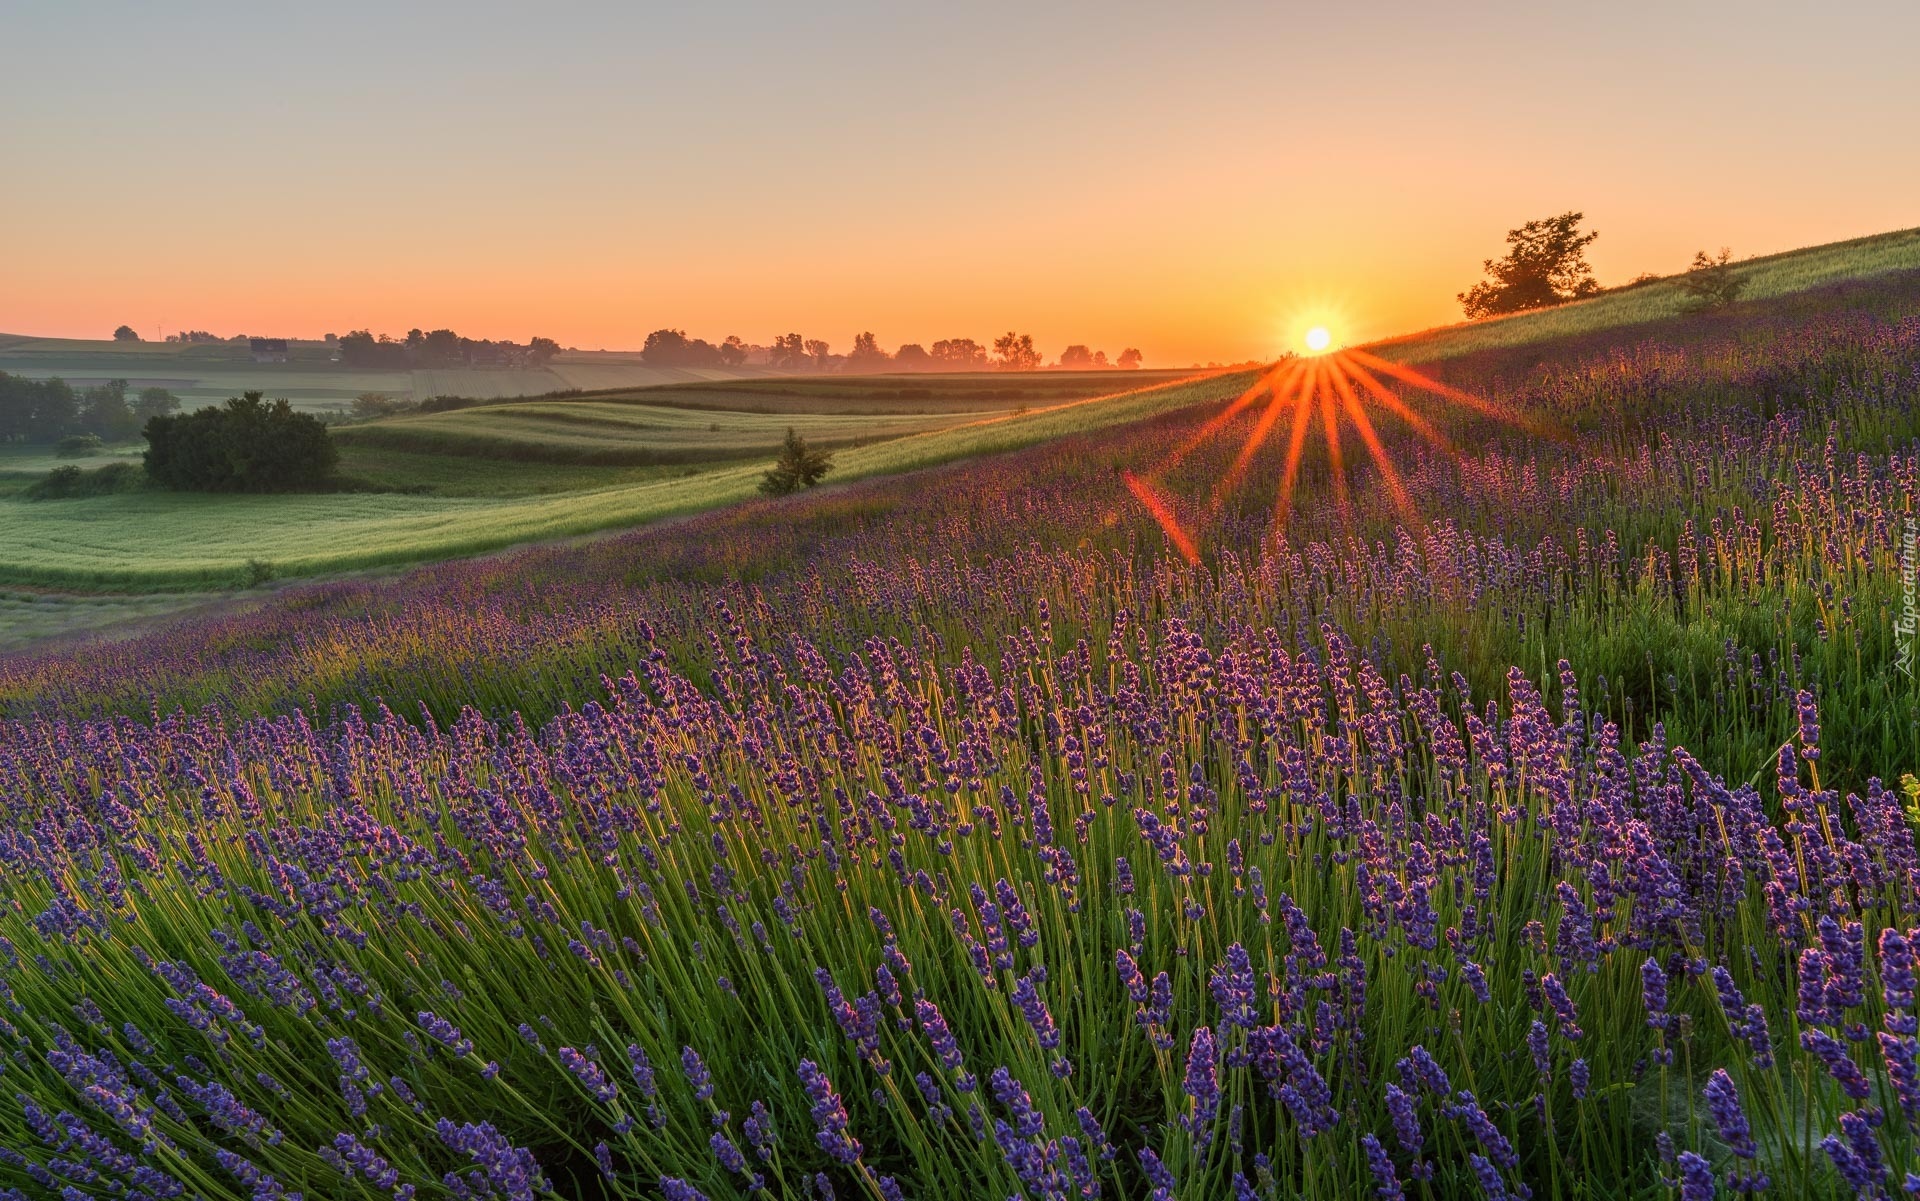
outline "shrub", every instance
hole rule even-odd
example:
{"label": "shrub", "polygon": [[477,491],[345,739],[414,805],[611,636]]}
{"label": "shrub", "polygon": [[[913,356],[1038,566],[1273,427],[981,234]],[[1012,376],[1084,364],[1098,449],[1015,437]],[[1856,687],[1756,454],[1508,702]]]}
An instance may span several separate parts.
{"label": "shrub", "polygon": [[223,406],[175,416],[158,416],[150,419],[144,432],[150,446],[144,455],[147,473],[156,485],[175,490],[226,492],[262,492],[312,489],[323,485],[338,462],[338,452],[322,423],[308,415],[296,413],[285,399],[267,403],[257,391],[230,400]]}
{"label": "shrub", "polygon": [[30,499],[66,499],[111,494],[135,490],[145,483],[145,473],[131,462],[109,463],[92,471],[84,471],[76,465],[65,465],[55,468],[43,479],[29,486],[23,494]]}
{"label": "shrub", "polygon": [[780,456],[775,465],[764,473],[759,489],[764,494],[777,496],[790,494],[801,489],[814,487],[832,468],[832,454],[813,449],[790,427],[784,440]]}
{"label": "shrub", "polygon": [[1704,250],[1696,252],[1688,273],[1678,278],[1679,285],[1689,298],[1688,307],[1696,312],[1730,307],[1736,300],[1749,282],[1732,267],[1729,248],[1723,247],[1717,256],[1711,256]]}
{"label": "shrub", "polygon": [[57,457],[66,458],[79,458],[99,454],[104,448],[103,440],[95,434],[76,434],[61,438],[56,442],[54,450]]}

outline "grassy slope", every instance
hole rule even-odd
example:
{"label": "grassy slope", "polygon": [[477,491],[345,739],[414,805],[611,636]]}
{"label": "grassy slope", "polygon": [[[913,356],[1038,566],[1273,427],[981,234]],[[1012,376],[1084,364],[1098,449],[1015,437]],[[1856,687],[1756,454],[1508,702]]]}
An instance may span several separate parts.
{"label": "grassy slope", "polygon": [[[1371,346],[1379,354],[1403,362],[1433,361],[1481,351],[1588,333],[1603,329],[1657,322],[1686,312],[1687,298],[1673,277],[1613,290],[1596,297],[1547,310],[1450,326],[1388,339]],[[1920,229],[1912,229],[1749,259],[1739,267],[1748,282],[1742,300],[1759,300],[1801,291],[1826,284],[1893,271],[1920,269]]]}

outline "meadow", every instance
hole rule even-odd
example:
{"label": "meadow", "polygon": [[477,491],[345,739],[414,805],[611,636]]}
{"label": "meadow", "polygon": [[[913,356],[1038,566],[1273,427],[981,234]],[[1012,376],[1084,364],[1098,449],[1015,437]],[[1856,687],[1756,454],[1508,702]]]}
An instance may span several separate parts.
{"label": "meadow", "polygon": [[[29,1197],[1172,1197],[1881,1197],[1920,1173],[1920,1041],[1914,962],[1920,930],[1920,690],[1901,658],[1920,456],[1920,272],[1893,272],[1710,314],[1454,356],[1432,369],[1446,384],[1527,416],[1526,427],[1403,392],[1426,432],[1382,409],[1372,419],[1410,505],[1402,509],[1370,454],[1309,439],[1287,522],[1276,525],[1287,440],[1217,378],[1170,402],[1033,413],[1052,436],[1010,452],[570,544],[298,588],[117,643],[0,658],[0,893],[8,1088],[0,1102],[0,1179]],[[1127,479],[1155,481],[1164,524]]]}
{"label": "meadow", "polygon": [[[855,480],[1023,446],[1071,431],[1125,422],[1224,394],[1238,377],[1229,376],[1100,395],[1092,383],[1050,389],[1075,397],[1042,407],[968,411],[951,402],[929,414],[875,413],[854,380],[850,414],[833,385],[805,395],[817,411],[767,413],[690,409],[681,404],[648,407],[628,400],[519,402],[394,419],[342,429],[342,475],[369,490],[290,495],[216,495],[144,491],[57,501],[28,500],[23,489],[52,461],[41,451],[0,458],[0,584],[97,591],[220,589],[271,579],[360,570],[486,552],[530,541],[578,535],[707,509],[751,497],[788,426],[838,448],[832,480]],[[1006,391],[995,376],[973,376],[959,392]],[[1140,381],[1108,371],[1098,387],[1111,389]]]}

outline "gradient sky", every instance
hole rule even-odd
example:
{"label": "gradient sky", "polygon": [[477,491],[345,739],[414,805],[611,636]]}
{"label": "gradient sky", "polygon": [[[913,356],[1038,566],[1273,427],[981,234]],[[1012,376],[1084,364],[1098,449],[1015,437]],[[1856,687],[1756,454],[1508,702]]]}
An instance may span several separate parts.
{"label": "gradient sky", "polygon": [[550,336],[580,347],[634,347],[660,325],[762,342],[791,329],[844,348],[865,328],[886,345],[1025,329],[1051,358],[1066,343],[1142,348],[1151,364],[1272,357],[1318,320],[1348,342],[1457,319],[1455,299],[1519,221],[1579,207],[1602,235],[1589,256],[1603,282],[1680,269],[1700,246],[1762,253],[1920,224],[1920,86],[1912,67],[1920,5],[1743,3],[1477,4],[1471,16],[1426,3],[1210,4],[1044,3],[125,4],[0,0],[0,331],[103,338],[116,325],[293,335],[448,326],[472,337]]}

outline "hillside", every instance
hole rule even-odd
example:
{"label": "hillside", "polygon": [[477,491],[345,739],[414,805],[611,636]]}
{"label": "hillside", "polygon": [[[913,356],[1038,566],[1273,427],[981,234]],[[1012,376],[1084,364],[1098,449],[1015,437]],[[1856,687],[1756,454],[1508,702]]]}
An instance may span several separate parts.
{"label": "hillside", "polygon": [[[871,479],[580,541],[291,588],[163,624],[140,637],[0,658],[0,833],[0,937],[23,952],[7,972],[13,1152],[50,1177],[81,1127],[93,1160],[220,1197],[338,1195],[343,1180],[520,1196],[745,1198],[825,1176],[841,1196],[1019,1196],[1043,1168],[1139,1198],[1156,1172],[1193,1197],[1364,1197],[1420,1171],[1423,1196],[1671,1198],[1663,1134],[1705,1198],[1718,1171],[1762,1171],[1793,1196],[1845,1196],[1832,1148],[1920,1170],[1902,1109],[1920,847],[1895,780],[1920,762],[1920,687],[1902,666],[1903,516],[1920,507],[1920,272],[1904,270],[1751,302],[1731,310],[1450,356],[1446,380],[1486,408],[1414,395],[1372,406],[1373,443],[1221,404],[1245,376],[1090,399],[843,451]],[[1357,400],[1332,387],[1305,398],[1309,418]]]}

